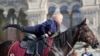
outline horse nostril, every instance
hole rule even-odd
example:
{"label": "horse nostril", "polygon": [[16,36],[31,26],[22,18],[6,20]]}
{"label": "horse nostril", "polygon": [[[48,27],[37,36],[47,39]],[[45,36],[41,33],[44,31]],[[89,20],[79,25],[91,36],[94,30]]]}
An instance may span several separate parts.
{"label": "horse nostril", "polygon": [[96,44],[99,45],[99,43]]}
{"label": "horse nostril", "polygon": [[96,39],[95,41],[95,44],[98,45],[99,45],[99,43]]}

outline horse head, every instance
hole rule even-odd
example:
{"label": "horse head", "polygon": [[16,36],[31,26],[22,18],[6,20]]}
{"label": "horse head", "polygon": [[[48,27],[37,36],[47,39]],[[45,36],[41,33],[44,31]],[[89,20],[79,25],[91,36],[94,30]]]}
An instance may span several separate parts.
{"label": "horse head", "polygon": [[62,56],[66,56],[72,48],[73,48],[77,41],[81,41],[86,43],[92,46],[92,48],[97,48],[99,44],[98,40],[97,39],[91,30],[86,23],[86,19],[84,20],[82,20],[84,21],[79,24],[69,28],[65,31],[58,35],[59,36],[54,37],[53,47],[57,50],[53,52],[50,52],[54,54],[55,55],[48,55],[51,56],[59,56],[57,55]]}
{"label": "horse head", "polygon": [[91,45],[92,48],[97,48],[99,44],[99,43],[96,37],[91,30],[86,23],[86,19],[84,20],[82,21],[84,22],[80,22],[82,23],[78,25],[79,29],[79,35],[78,39],[83,42],[88,43],[90,45]]}

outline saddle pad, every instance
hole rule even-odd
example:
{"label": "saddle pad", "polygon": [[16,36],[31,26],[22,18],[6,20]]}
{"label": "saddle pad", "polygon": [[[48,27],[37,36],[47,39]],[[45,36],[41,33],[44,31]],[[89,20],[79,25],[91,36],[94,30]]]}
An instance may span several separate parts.
{"label": "saddle pad", "polygon": [[21,48],[20,45],[20,41],[17,41],[13,44],[12,45],[9,50],[8,55],[9,56],[30,56],[25,53],[26,51],[26,49],[25,48]]}
{"label": "saddle pad", "polygon": [[[26,54],[26,49],[21,47],[20,46],[20,41],[17,41],[13,44],[12,45],[9,50],[8,55],[9,56],[30,56],[32,55]],[[48,41],[48,45],[51,47],[46,47],[44,48],[42,53],[41,56],[48,56],[46,55],[50,52],[53,41],[53,39],[52,38],[48,38],[47,43]],[[39,47],[40,47],[40,46],[39,45]]]}

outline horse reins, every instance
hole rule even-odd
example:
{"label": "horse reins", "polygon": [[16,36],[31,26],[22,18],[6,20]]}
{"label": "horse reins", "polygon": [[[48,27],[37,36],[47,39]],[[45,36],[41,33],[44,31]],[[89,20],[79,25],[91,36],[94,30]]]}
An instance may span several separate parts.
{"label": "horse reins", "polygon": [[[73,37],[74,39],[77,34],[79,30],[79,34],[80,33],[83,32],[81,31],[80,30],[81,29],[77,30],[77,33],[76,31]],[[72,49],[73,49],[71,45],[68,41],[66,41],[67,45]],[[78,42],[80,38],[80,34],[78,36]]]}

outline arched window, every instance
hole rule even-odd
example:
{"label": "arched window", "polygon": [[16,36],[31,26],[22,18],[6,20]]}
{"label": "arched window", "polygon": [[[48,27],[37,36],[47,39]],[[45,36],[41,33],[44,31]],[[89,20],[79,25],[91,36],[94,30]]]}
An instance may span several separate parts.
{"label": "arched window", "polygon": [[73,19],[72,23],[73,21],[73,26],[76,25],[77,25],[82,22],[83,16],[80,12],[73,12],[72,19]]}
{"label": "arched window", "polygon": [[72,20],[72,26],[79,24],[82,20],[83,18],[83,16],[79,10],[81,6],[79,5],[74,5],[72,9],[72,18],[73,22]]}
{"label": "arched window", "polygon": [[[27,26],[28,24],[28,20],[26,18],[27,15],[25,13],[23,9],[24,8],[21,8],[18,15],[18,24],[20,24],[24,26]],[[25,34],[20,33],[22,32],[17,32],[17,36],[18,34],[17,38],[18,40],[22,40],[25,35]]]}
{"label": "arched window", "polygon": [[80,9],[81,6],[79,5],[74,5],[72,9],[72,10],[76,11]]}
{"label": "arched window", "polygon": [[66,6],[62,6],[60,9],[60,11],[67,11],[68,9],[68,7]]}
{"label": "arched window", "polygon": [[52,16],[56,9],[54,6],[52,6],[48,8],[47,20],[48,18],[49,20]]}
{"label": "arched window", "polygon": [[22,8],[21,8],[18,15],[18,25],[20,23],[25,26],[29,24],[28,23],[26,19],[26,15],[27,16]]}
{"label": "arched window", "polygon": [[7,17],[7,22],[14,24],[14,23],[17,24],[17,18],[15,13],[15,9],[11,8],[12,9],[9,9]]}
{"label": "arched window", "polygon": [[66,29],[70,27],[70,20],[69,16],[70,18],[68,11],[68,7],[66,6],[62,6],[60,9],[61,14],[62,12],[63,17],[63,21],[60,29],[61,29],[62,32],[66,30]]}
{"label": "arched window", "polygon": [[[7,20],[6,24],[17,24],[17,18],[15,13],[15,9],[11,8],[12,9],[9,9],[6,20]],[[8,40],[15,40],[13,41],[17,40],[17,34],[16,36],[17,32],[16,29],[12,28],[9,29],[9,27],[6,34],[8,34],[6,36]],[[12,35],[11,36],[11,34],[12,34]]]}
{"label": "arched window", "polygon": [[54,6],[50,6],[52,7],[49,7],[48,11],[50,12],[54,12],[56,8]]}

